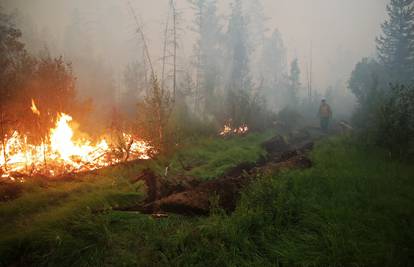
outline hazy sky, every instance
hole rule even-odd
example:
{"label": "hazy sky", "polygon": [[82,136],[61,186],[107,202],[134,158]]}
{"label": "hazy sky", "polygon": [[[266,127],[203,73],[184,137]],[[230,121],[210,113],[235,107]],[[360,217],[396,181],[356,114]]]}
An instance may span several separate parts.
{"label": "hazy sky", "polygon": [[[385,6],[389,0],[262,0],[266,15],[269,19],[267,25],[271,31],[275,28],[279,28],[288,50],[288,60],[298,56],[301,63],[302,71],[302,78],[305,82],[306,65],[309,61],[311,43],[313,48],[313,58],[314,86],[322,91],[328,86],[339,80],[347,81],[350,73],[357,61],[363,57],[375,55],[375,38],[380,32],[380,25],[385,18]],[[6,10],[20,9],[22,14],[33,22],[36,29],[48,36],[47,43],[53,43],[55,53],[63,53],[65,31],[73,16],[74,10],[78,9],[85,22],[84,26],[93,41],[95,56],[99,56],[116,71],[121,69],[133,58],[135,42],[134,25],[132,17],[128,12],[126,0],[0,0]],[[130,0],[137,12],[141,16],[144,23],[149,45],[154,58],[161,54],[161,38],[168,0]],[[188,25],[192,22],[192,13],[186,0],[177,0],[177,6],[183,13],[182,22],[183,26],[181,57],[192,55],[193,39]],[[218,0],[221,14],[227,13],[230,0]]]}

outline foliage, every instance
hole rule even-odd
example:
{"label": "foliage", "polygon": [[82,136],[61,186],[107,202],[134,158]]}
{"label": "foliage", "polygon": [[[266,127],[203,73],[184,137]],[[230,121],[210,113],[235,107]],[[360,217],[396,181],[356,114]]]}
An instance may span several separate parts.
{"label": "foliage", "polygon": [[353,120],[354,124],[360,129],[365,129],[365,131],[375,128],[375,124],[373,119],[375,111],[383,100],[386,86],[386,72],[382,66],[375,60],[365,58],[357,64],[351,75],[351,78],[349,82],[349,87],[356,97],[359,104],[355,113],[354,112]]}
{"label": "foliage", "polygon": [[387,5],[387,10],[389,19],[383,23],[382,27],[383,33],[377,40],[377,46],[379,58],[382,64],[391,75],[393,82],[404,83],[412,81],[414,74],[414,0],[391,0],[390,4]]}
{"label": "foliage", "polygon": [[382,65],[373,59],[365,58],[358,62],[351,75],[349,83],[349,87],[356,97],[361,106],[365,105],[371,101],[372,94],[371,90],[382,90],[386,87],[389,80],[386,72]]}
{"label": "foliage", "polygon": [[414,86],[409,87],[397,85],[392,87],[390,92],[384,97],[376,110],[374,114],[374,125],[370,132],[373,136],[376,143],[386,148],[398,156],[403,157],[414,154]]}
{"label": "foliage", "polygon": [[194,48],[196,56],[195,63],[197,71],[197,83],[198,90],[195,104],[197,108],[201,108],[200,112],[205,116],[211,114],[215,111],[215,100],[217,96],[217,87],[219,86],[220,78],[220,73],[221,67],[219,63],[221,59],[222,53],[220,45],[222,36],[221,29],[220,20],[217,13],[217,0],[189,0],[191,6],[196,13],[196,17],[194,23],[194,31],[198,34],[198,39],[195,48]]}
{"label": "foliage", "polygon": [[397,156],[401,157],[405,157],[413,152],[413,123],[412,112],[414,104],[413,91],[412,86],[396,85],[386,85],[390,79],[386,70],[374,60],[363,59],[356,67],[352,74],[349,86],[352,91],[358,99],[359,105],[353,117],[354,124],[358,127],[363,138],[368,144],[381,145]]}
{"label": "foliage", "polygon": [[151,86],[149,89],[144,99],[138,103],[138,119],[139,129],[146,139],[151,140],[159,151],[164,151],[170,144],[168,143],[169,139],[166,135],[166,128],[170,118],[174,103],[169,91],[161,88],[159,82],[156,77],[153,77]]}
{"label": "foliage", "polygon": [[412,85],[409,84],[414,74],[414,0],[392,0],[387,7],[389,18],[382,26],[383,33],[377,40],[377,46],[379,61],[364,59],[357,65],[351,76],[349,87],[358,99],[359,106],[354,116],[354,121],[360,130],[364,138],[368,143],[380,145],[384,147],[394,154],[404,158],[413,152],[413,124],[412,113],[414,102]]}
{"label": "foliage", "polygon": [[31,71],[26,69],[31,69],[31,60],[24,48],[24,44],[20,40],[21,36],[21,32],[15,27],[11,16],[2,13],[0,9],[0,63],[1,67],[0,72],[0,113],[1,137],[2,141],[9,132],[12,125],[16,123],[16,119],[11,111],[12,107],[16,102],[14,101],[17,97],[19,90],[21,91],[24,85],[24,80],[22,80],[22,75],[24,78],[27,74],[31,75]]}

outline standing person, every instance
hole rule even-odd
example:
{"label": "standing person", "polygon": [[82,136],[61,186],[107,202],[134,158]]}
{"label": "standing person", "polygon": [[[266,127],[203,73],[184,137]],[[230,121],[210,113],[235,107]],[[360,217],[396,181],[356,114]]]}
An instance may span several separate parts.
{"label": "standing person", "polygon": [[323,98],[319,109],[318,115],[320,119],[320,125],[321,129],[323,132],[327,132],[329,126],[330,120],[332,117],[332,111],[330,105],[327,103],[325,98]]}

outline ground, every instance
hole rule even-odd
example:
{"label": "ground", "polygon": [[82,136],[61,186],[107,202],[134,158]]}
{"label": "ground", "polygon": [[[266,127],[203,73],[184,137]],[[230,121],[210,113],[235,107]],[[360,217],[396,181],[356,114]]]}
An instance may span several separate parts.
{"label": "ground", "polygon": [[27,182],[8,192],[9,196],[0,203],[0,265],[5,266],[263,266],[412,266],[414,262],[414,166],[408,162],[404,163],[391,159],[386,151],[364,146],[351,138],[339,137],[329,138],[318,142],[311,156],[313,167],[306,170],[293,170],[275,174],[270,173],[256,178],[252,184],[244,189],[235,211],[229,215],[218,207],[211,212],[210,216],[188,217],[170,214],[168,218],[158,219],[135,212],[114,211],[119,207],[140,203],[145,197],[143,183],[131,183],[131,179],[145,168],[150,168],[159,173],[164,173],[167,165],[169,173],[183,173],[205,180],[215,179],[241,162],[254,162],[266,155],[260,144],[271,137],[273,133],[266,133],[226,139],[205,139],[192,141],[182,146],[172,158],[160,158],[149,162],[115,167],[100,171],[96,174],[76,177],[62,181],[45,181],[41,179]]}

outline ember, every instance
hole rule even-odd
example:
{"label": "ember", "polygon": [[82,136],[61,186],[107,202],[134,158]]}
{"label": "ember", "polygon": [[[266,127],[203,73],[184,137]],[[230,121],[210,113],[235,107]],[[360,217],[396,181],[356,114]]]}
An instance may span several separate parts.
{"label": "ember", "polygon": [[[49,136],[39,145],[29,144],[27,136],[16,131],[10,136],[5,138],[3,145],[0,150],[0,163],[1,167],[0,172],[2,178],[9,178],[14,181],[14,176],[40,174],[50,176],[55,176],[70,172],[90,171],[122,162],[140,159],[150,159],[153,148],[146,142],[136,138],[130,134],[122,133],[122,139],[127,145],[127,150],[120,153],[116,146],[109,144],[107,140],[103,139],[95,143],[89,140],[82,139],[74,140],[74,132],[69,123],[72,121],[72,117],[66,114],[59,114],[54,128],[49,130]],[[34,114],[40,117],[40,112],[37,108],[33,99],[31,109]]]}

